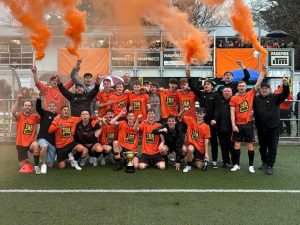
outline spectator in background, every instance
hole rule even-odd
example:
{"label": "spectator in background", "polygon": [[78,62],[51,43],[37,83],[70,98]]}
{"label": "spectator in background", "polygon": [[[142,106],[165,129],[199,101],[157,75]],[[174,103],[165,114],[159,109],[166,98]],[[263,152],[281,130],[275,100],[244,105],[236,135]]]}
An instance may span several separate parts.
{"label": "spectator in background", "polygon": [[[50,82],[51,86],[47,86],[40,82],[37,76],[37,69],[35,65],[31,70],[32,71],[36,87],[38,88],[44,97],[45,102],[44,103],[46,107],[49,103],[50,102],[54,102],[57,108],[58,114],[63,106],[67,104],[65,97],[63,96],[59,90],[57,85],[58,83],[58,76],[53,76],[50,78]],[[67,89],[69,89],[73,86],[73,82],[74,81],[70,80],[63,86]]]}
{"label": "spectator in background", "polygon": [[150,102],[151,107],[155,112],[155,121],[158,122],[160,121],[160,112],[161,114],[160,105],[160,97],[158,93],[157,94],[158,88],[159,88],[157,83],[151,83],[150,86],[150,94],[149,92]]}
{"label": "spectator in background", "polygon": [[[292,103],[291,100],[293,100],[293,95],[291,94],[290,93],[286,99],[287,101],[282,102],[279,107],[280,107],[280,120],[281,118],[280,125],[280,133],[282,134],[286,132],[287,134],[287,136],[291,136],[291,123],[290,118],[291,120]],[[279,87],[278,85],[278,89],[276,89],[274,93],[277,94],[282,92],[282,83]]]}
{"label": "spectator in background", "polygon": [[299,108],[300,94],[300,90],[297,95],[295,106],[294,111],[294,115],[296,116],[297,122],[296,120],[297,126],[296,130],[297,130],[296,136],[299,136],[299,128],[300,130],[299,123],[299,119],[298,121],[299,117]]}

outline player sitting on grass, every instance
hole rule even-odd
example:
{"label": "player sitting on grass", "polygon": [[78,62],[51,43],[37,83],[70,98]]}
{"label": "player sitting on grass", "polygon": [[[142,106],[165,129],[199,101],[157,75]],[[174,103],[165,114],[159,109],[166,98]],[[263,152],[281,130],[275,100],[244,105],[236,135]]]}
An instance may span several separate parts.
{"label": "player sitting on grass", "polygon": [[179,113],[178,117],[183,118],[183,120],[187,125],[188,129],[187,130],[187,134],[186,143],[183,147],[182,153],[187,155],[187,166],[183,170],[184,173],[191,171],[193,160],[195,166],[200,169],[201,167],[204,172],[207,168],[207,162],[209,159],[208,148],[208,144],[210,136],[210,127],[204,122],[204,118],[206,114],[206,110],[203,108],[196,108],[196,118],[189,116],[184,116],[182,115],[190,109],[185,108]]}
{"label": "player sitting on grass", "polygon": [[[135,118],[134,113],[131,111],[127,112],[125,107],[115,118],[110,121],[112,125],[113,124],[118,125],[118,138],[113,143],[113,149],[115,161],[115,167],[114,171],[119,171],[122,167],[121,163],[121,159],[123,152],[131,151],[136,152],[138,148],[139,134],[134,128]],[[139,162],[137,155],[132,162],[135,168],[138,168]],[[127,113],[126,120],[127,121],[117,121],[125,115]]]}
{"label": "player sitting on grass", "polygon": [[[36,114],[31,113],[32,106],[32,102],[25,100],[23,103],[23,107],[22,112],[17,112],[20,100],[23,97],[20,93],[17,97],[17,99],[12,108],[12,114],[16,120],[16,147],[18,154],[18,159],[20,168],[22,168],[25,164],[29,163],[28,160],[28,151],[32,152],[34,157],[34,162],[35,166],[34,169],[36,174],[40,174],[39,160],[40,150],[38,143],[36,140],[36,131],[37,125],[40,121],[40,117]],[[41,160],[45,161],[45,157]]]}
{"label": "player sitting on grass", "polygon": [[147,120],[142,122],[140,125],[139,122],[144,117],[141,115],[139,115],[134,125],[135,130],[140,132],[142,136],[142,153],[140,158],[139,169],[145,169],[149,166],[153,165],[160,169],[165,169],[165,163],[164,159],[161,154],[163,148],[162,147],[164,144],[164,139],[160,144],[160,136],[158,135],[153,134],[153,130],[161,126],[161,124],[156,122],[155,121],[155,111],[151,109],[150,108],[147,112]]}
{"label": "player sitting on grass", "polygon": [[[78,164],[80,157],[85,157],[89,151],[84,146],[75,142],[73,136],[75,131],[76,125],[80,118],[70,116],[70,110],[68,106],[63,106],[61,110],[61,114],[56,117],[53,121],[49,129],[49,133],[55,133],[55,138],[58,167],[63,170],[66,166],[66,161],[69,155],[71,166],[78,170],[83,170]],[[74,159],[68,154],[74,152]]]}
{"label": "player sitting on grass", "polygon": [[[91,152],[93,156],[94,154],[93,161],[93,166],[97,166],[97,159],[102,152],[103,152],[103,148],[101,146],[98,142],[98,140],[101,130],[100,131],[99,121],[96,119],[91,119],[90,113],[87,111],[82,111],[80,117],[81,121],[76,125],[75,133],[74,137],[75,141],[81,144],[88,149],[89,153],[89,156]],[[80,166],[84,166],[86,161],[86,158],[82,158],[80,161]]]}

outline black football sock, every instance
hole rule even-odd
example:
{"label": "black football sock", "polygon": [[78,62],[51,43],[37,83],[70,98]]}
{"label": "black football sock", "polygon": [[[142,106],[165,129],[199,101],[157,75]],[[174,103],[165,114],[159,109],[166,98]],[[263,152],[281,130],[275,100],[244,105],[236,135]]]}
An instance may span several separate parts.
{"label": "black football sock", "polygon": [[34,157],[34,162],[35,166],[39,166],[39,158],[40,160],[39,155],[34,155],[33,159]]}
{"label": "black football sock", "polygon": [[254,158],[254,151],[248,151],[249,165],[249,166],[253,166]]}
{"label": "black football sock", "polygon": [[79,152],[75,151],[77,152],[74,154],[74,160],[77,161],[81,158],[82,152]]}

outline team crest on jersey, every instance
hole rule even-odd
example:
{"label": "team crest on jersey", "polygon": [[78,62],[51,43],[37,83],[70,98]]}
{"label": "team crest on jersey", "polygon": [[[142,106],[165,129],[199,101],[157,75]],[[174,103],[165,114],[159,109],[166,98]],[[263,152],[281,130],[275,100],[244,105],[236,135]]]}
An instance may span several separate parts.
{"label": "team crest on jersey", "polygon": [[185,101],[181,101],[181,104],[182,108],[189,108],[190,109],[191,104],[189,100],[183,100]]}
{"label": "team crest on jersey", "polygon": [[154,134],[150,133],[147,133],[146,136],[146,142],[149,143],[154,144]]}
{"label": "team crest on jersey", "polygon": [[125,142],[126,140],[126,143],[133,144],[136,136],[136,134],[127,134],[126,138]]}
{"label": "team crest on jersey", "polygon": [[23,134],[26,135],[31,135],[33,131],[33,125],[32,124],[28,124],[26,122],[24,127]]}
{"label": "team crest on jersey", "polygon": [[240,104],[239,105],[239,109],[240,113],[242,113],[248,111],[249,111],[249,106],[248,101],[246,101]]}
{"label": "team crest on jersey", "polygon": [[71,127],[62,127],[62,137],[65,138],[72,136],[71,135]]}
{"label": "team crest on jersey", "polygon": [[175,99],[172,97],[166,97],[166,105],[169,107],[173,107],[175,104]]}
{"label": "team crest on jersey", "polygon": [[110,143],[112,143],[114,140],[115,133],[113,132],[109,132],[111,133],[107,133],[106,137],[106,141]]}
{"label": "team crest on jersey", "polygon": [[125,107],[125,103],[122,99],[122,101],[117,102],[117,106],[120,107]]}
{"label": "team crest on jersey", "polygon": [[194,130],[192,130],[192,139],[197,140],[198,140],[199,136],[199,132],[198,132]]}
{"label": "team crest on jersey", "polygon": [[133,104],[133,109],[134,111],[138,111],[141,110],[141,102],[139,101],[134,101]]}

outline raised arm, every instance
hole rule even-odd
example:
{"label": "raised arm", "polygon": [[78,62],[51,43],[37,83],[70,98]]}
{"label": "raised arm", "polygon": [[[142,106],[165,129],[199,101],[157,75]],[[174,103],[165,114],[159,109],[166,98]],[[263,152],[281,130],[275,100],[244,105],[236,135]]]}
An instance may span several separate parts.
{"label": "raised arm", "polygon": [[122,110],[117,116],[113,118],[110,122],[112,125],[116,125],[119,123],[117,122],[122,116],[126,115],[127,111],[127,109],[125,108],[123,109]]}
{"label": "raised arm", "polygon": [[139,131],[139,123],[143,116],[141,114],[139,115],[138,116],[135,122],[133,127],[135,131]]}
{"label": "raised arm", "polygon": [[267,67],[263,66],[263,69],[260,74],[255,85],[254,86],[255,91],[257,91],[261,84],[265,76],[266,72],[266,68]]}
{"label": "raised arm", "polygon": [[92,91],[88,92],[88,97],[91,98],[95,98],[97,95],[99,91],[100,83],[100,78],[101,77],[97,76],[94,87]]}
{"label": "raised arm", "polygon": [[45,111],[42,107],[42,102],[40,98],[37,98],[36,103],[36,110],[40,116],[43,116],[45,112]]}
{"label": "raised arm", "polygon": [[242,81],[245,81],[247,83],[250,78],[250,74],[246,67],[243,63],[242,61],[238,60],[237,63],[241,68],[242,70],[243,68],[244,76],[242,79]]}
{"label": "raised arm", "polygon": [[72,98],[73,100],[74,94],[67,90],[59,79],[58,80],[58,85],[57,83],[58,88],[63,96],[69,100],[69,102]]}
{"label": "raised arm", "polygon": [[76,64],[74,68],[72,70],[70,76],[75,85],[81,84],[82,86],[83,84],[83,83],[78,76],[78,72],[80,71],[80,66],[82,62],[82,59],[78,59],[76,62]]}
{"label": "raised arm", "polygon": [[202,98],[200,97],[204,94],[203,93],[200,89],[196,88],[194,84],[193,85],[192,81],[190,77],[186,80],[188,80],[188,83],[190,88],[194,93],[197,97]]}
{"label": "raised arm", "polygon": [[278,94],[276,94],[277,96],[277,100],[276,102],[278,105],[285,101],[285,100],[289,95],[290,93],[288,81],[286,77],[283,77],[282,83],[283,83],[282,87],[282,91]]}

